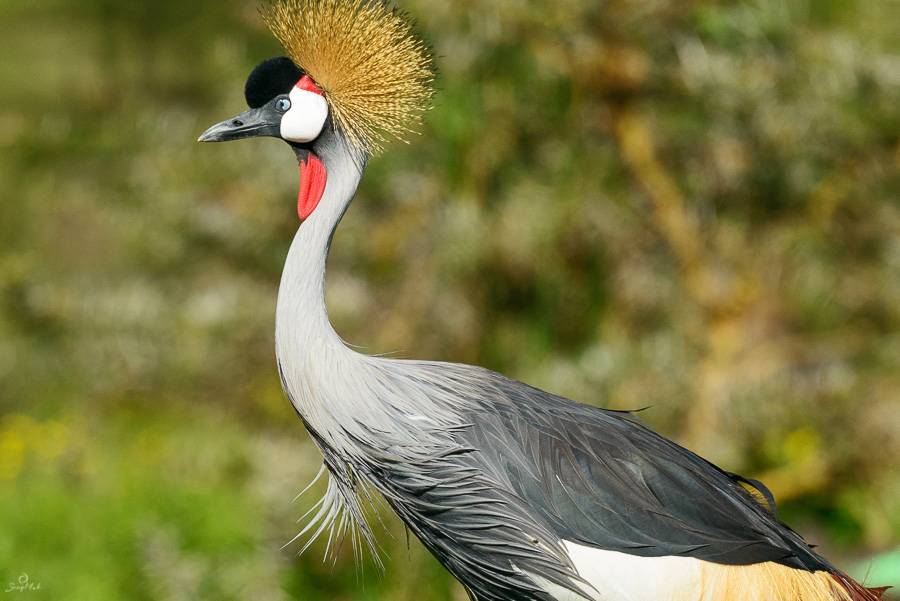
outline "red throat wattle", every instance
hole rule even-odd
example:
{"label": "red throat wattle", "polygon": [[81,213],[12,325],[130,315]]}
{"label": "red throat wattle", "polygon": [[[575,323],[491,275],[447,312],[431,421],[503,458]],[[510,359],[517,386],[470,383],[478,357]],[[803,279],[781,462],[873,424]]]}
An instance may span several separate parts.
{"label": "red throat wattle", "polygon": [[301,182],[298,197],[298,214],[301,220],[307,219],[315,209],[319,202],[325,189],[326,179],[326,171],[322,162],[317,156],[310,152],[305,160],[300,160],[299,164],[301,175]]}

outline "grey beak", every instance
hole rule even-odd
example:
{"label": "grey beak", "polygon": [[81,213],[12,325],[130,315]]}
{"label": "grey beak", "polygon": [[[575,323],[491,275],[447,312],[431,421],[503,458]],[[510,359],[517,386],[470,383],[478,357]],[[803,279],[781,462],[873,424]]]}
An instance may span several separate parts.
{"label": "grey beak", "polygon": [[201,142],[215,142],[235,140],[245,138],[266,136],[280,138],[280,123],[282,115],[278,113],[269,105],[249,110],[233,118],[221,122],[209,128],[197,139]]}

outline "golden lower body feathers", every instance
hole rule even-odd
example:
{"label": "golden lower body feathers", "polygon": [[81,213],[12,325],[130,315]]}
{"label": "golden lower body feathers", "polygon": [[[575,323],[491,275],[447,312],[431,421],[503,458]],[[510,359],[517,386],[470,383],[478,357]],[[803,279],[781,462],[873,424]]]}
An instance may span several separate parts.
{"label": "golden lower body feathers", "polygon": [[558,601],[878,601],[885,589],[868,589],[840,572],[802,570],[771,562],[734,566],[720,564],[682,556],[641,557],[624,553],[587,547],[566,541],[564,545],[582,581],[574,585],[578,592],[553,584],[535,574],[528,574],[536,583]]}

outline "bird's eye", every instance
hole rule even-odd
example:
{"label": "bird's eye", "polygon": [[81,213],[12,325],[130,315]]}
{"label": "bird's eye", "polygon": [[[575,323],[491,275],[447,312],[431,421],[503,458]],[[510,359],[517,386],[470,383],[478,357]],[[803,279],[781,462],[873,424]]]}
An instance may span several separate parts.
{"label": "bird's eye", "polygon": [[279,98],[275,104],[275,109],[281,112],[287,112],[291,107],[291,102],[289,98]]}

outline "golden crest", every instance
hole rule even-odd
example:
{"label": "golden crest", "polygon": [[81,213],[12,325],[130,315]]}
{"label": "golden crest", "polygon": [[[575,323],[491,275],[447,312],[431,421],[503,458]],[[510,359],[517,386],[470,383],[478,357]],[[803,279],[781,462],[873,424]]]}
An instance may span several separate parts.
{"label": "golden crest", "polygon": [[369,153],[379,153],[388,134],[403,140],[405,135],[413,131],[410,126],[420,121],[433,94],[434,73],[429,49],[412,31],[410,22],[405,14],[379,0],[275,0],[264,12],[265,21],[295,64],[306,72],[324,91],[336,125],[340,127],[354,146]]}

